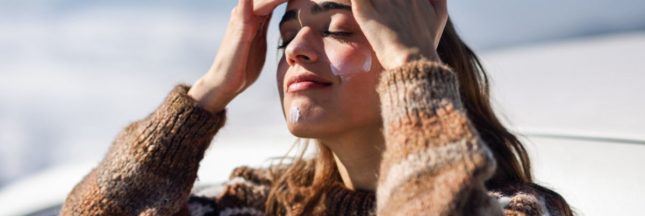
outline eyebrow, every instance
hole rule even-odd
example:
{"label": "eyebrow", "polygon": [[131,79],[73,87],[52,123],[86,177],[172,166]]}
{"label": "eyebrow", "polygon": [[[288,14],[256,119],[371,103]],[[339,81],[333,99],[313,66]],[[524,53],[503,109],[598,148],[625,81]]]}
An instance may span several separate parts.
{"label": "eyebrow", "polygon": [[[323,3],[313,5],[310,10],[312,14],[316,14],[333,10],[343,10],[351,12],[352,11],[351,6],[334,2],[321,2]],[[295,10],[290,10],[286,11],[278,25],[281,26],[286,22],[293,20],[297,18],[297,11]]]}

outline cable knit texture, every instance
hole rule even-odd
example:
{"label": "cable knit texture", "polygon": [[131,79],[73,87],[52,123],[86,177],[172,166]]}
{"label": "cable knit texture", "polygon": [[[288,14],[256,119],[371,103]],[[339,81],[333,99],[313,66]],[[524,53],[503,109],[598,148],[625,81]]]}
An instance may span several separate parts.
{"label": "cable knit texture", "polygon": [[[353,191],[343,186],[342,182],[337,182],[324,194],[328,215],[560,215],[550,211],[543,197],[528,186],[513,185],[497,190],[487,190],[483,184],[495,171],[495,161],[490,151],[470,122],[459,98],[456,74],[447,66],[434,62],[419,60],[382,73],[377,90],[380,96],[386,146],[380,169],[377,192]],[[265,202],[274,181],[270,172],[280,173],[286,167],[274,166],[263,168],[241,167],[235,169],[226,183],[212,186],[193,188],[199,163],[216,132],[224,125],[226,112],[211,113],[201,108],[187,94],[189,86],[181,84],[176,86],[158,109],[149,116],[126,127],[116,139],[104,160],[81,181],[68,196],[62,210],[61,215],[264,215]]]}

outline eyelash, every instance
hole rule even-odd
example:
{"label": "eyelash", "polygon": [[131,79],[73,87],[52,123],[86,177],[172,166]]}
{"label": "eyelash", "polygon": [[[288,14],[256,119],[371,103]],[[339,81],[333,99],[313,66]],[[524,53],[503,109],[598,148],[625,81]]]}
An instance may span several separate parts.
{"label": "eyelash", "polygon": [[[334,37],[339,40],[344,42],[347,40],[344,40],[348,37],[352,36],[353,33],[351,32],[337,32],[327,31],[327,30],[323,32],[323,36],[325,37],[330,36]],[[290,43],[292,39],[288,39],[290,40],[284,41],[278,46],[278,49],[284,49]]]}

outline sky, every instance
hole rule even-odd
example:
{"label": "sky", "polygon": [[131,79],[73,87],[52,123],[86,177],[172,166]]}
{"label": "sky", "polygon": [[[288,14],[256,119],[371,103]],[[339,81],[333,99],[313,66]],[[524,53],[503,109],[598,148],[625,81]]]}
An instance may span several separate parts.
{"label": "sky", "polygon": [[[85,1],[75,0],[0,0],[0,187],[36,172],[60,165],[99,160],[119,130],[129,123],[145,116],[157,106],[174,85],[181,82],[190,84],[208,69],[215,54],[234,1],[176,0],[144,1],[106,0]],[[645,0],[622,0],[516,1],[490,0],[486,1],[449,1],[449,11],[461,35],[477,52],[485,54],[526,46],[533,46],[571,39],[645,30]],[[252,133],[258,139],[291,139],[287,131],[277,132],[276,127],[284,128],[274,76],[276,56],[269,52],[265,70],[256,84],[231,104],[231,120],[222,134],[222,142],[253,143],[239,132]],[[277,44],[277,30],[274,24],[269,36],[270,44]],[[272,114],[258,115],[258,107]]]}

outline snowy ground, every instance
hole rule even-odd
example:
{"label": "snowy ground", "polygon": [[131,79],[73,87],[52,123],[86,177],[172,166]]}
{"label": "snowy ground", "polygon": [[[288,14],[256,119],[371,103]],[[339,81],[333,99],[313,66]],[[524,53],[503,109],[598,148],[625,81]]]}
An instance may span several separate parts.
{"label": "snowy ground", "polygon": [[[0,9],[0,134],[0,206],[20,206],[15,196],[34,196],[27,192],[43,182],[61,187],[39,196],[55,202],[102,156],[119,130],[130,122],[145,116],[155,108],[175,83],[192,83],[209,67],[233,2],[225,1],[142,1],[135,3],[122,1],[35,0],[31,1],[3,0]],[[645,97],[637,93],[643,92],[642,52],[645,48],[645,33],[610,34],[614,32],[645,30],[645,2],[636,0],[606,1],[576,1],[509,2],[497,0],[482,2],[451,2],[451,13],[463,35],[482,55],[493,79],[498,111],[510,119],[508,123],[520,132],[535,135],[559,132],[597,137],[620,137],[643,141]],[[529,139],[537,175],[541,180],[561,192],[586,215],[611,215],[617,212],[632,213],[645,192],[637,183],[645,181],[642,170],[644,146],[597,142],[563,141],[541,137]],[[284,125],[274,82],[275,56],[269,52],[266,69],[257,83],[231,104],[230,121],[217,137],[200,171],[200,181],[222,181],[229,169],[239,164],[261,164],[267,157],[284,155],[293,140]],[[276,31],[270,31],[270,42],[277,44]],[[253,152],[255,156],[244,158],[236,154]],[[611,203],[601,198],[614,197]]]}
{"label": "snowy ground", "polygon": [[529,148],[538,181],[560,192],[578,212],[584,215],[634,215],[641,211],[640,207],[645,197],[645,188],[641,185],[645,180],[645,117],[645,96],[641,94],[644,90],[645,72],[642,52],[645,48],[645,32],[598,38],[592,38],[498,51],[485,55],[485,62],[493,77],[493,90],[498,112],[507,118],[507,124],[526,136],[525,145]]}

